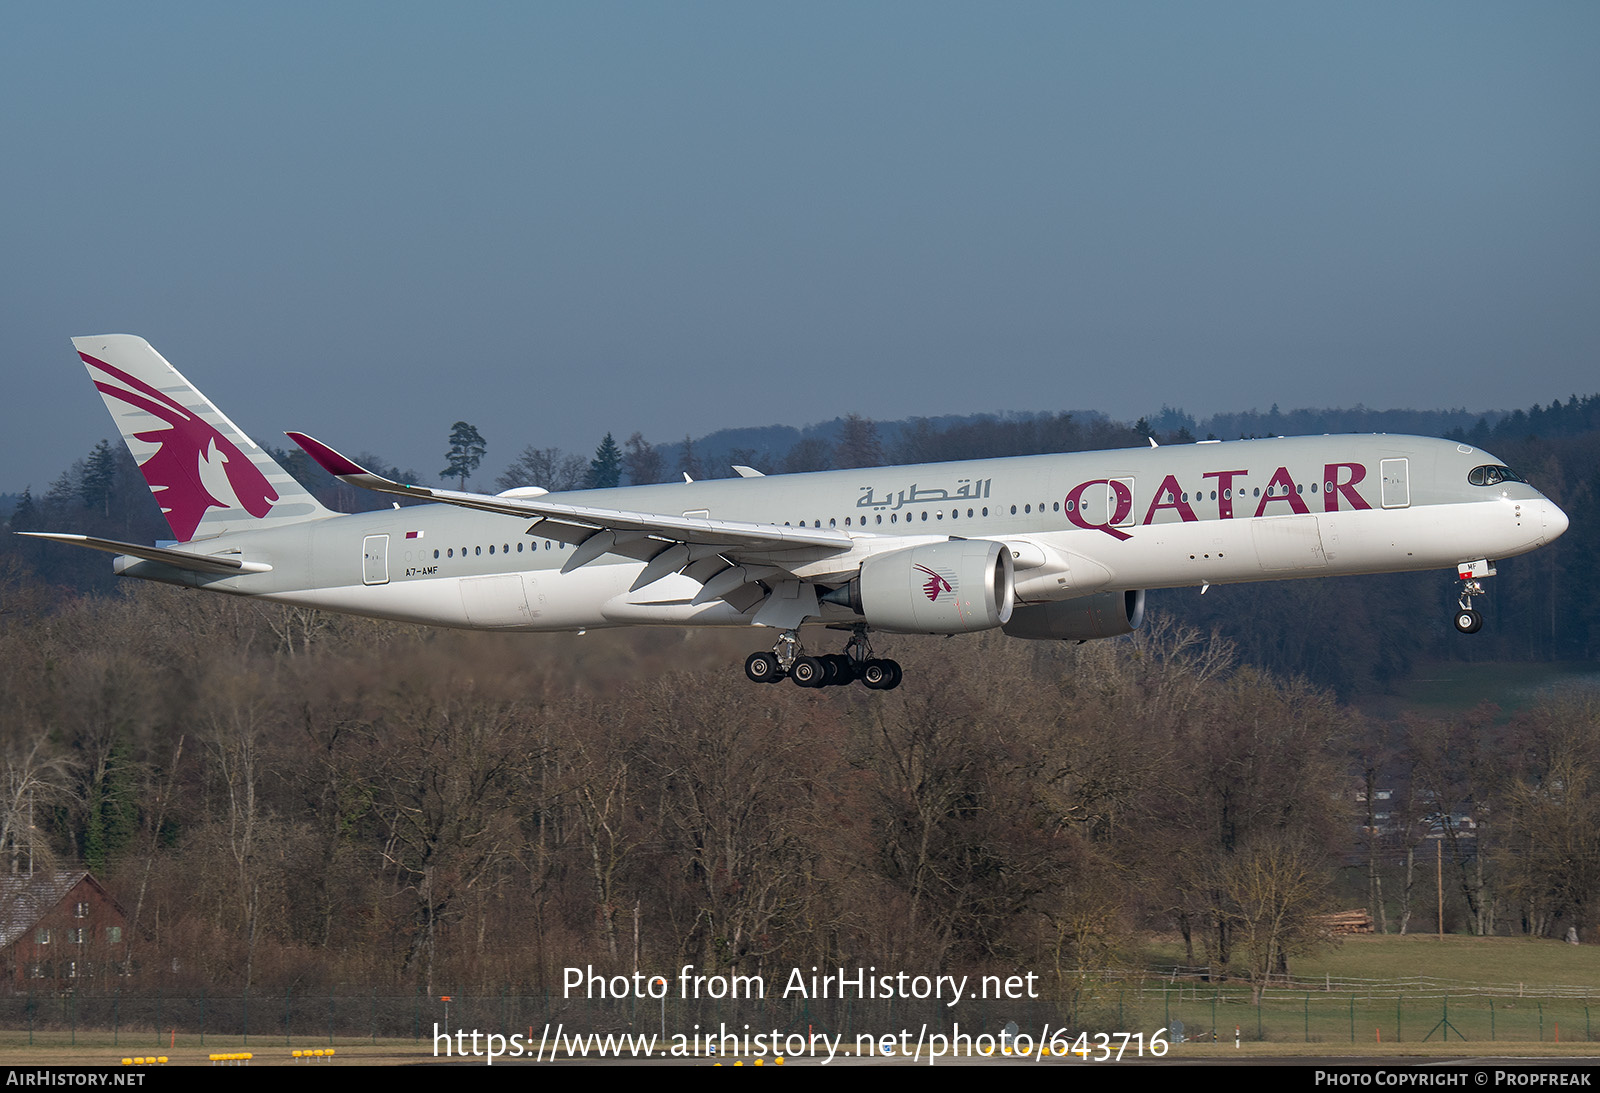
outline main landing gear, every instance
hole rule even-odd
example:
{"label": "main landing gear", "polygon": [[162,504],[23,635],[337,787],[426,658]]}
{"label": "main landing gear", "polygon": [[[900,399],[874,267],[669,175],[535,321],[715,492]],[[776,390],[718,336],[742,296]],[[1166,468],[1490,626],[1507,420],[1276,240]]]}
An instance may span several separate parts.
{"label": "main landing gear", "polygon": [[890,690],[898,686],[902,678],[902,669],[895,660],[874,658],[867,637],[867,627],[863,625],[856,627],[842,654],[828,654],[816,657],[804,655],[795,629],[783,631],[771,652],[754,652],[745,661],[745,673],[752,682],[775,683],[787,677],[800,687],[816,688],[847,685],[858,680],[869,689]]}
{"label": "main landing gear", "polygon": [[1482,628],[1483,622],[1481,614],[1472,608],[1472,597],[1486,593],[1481,579],[1495,575],[1496,571],[1492,563],[1486,560],[1464,563],[1458,567],[1458,574],[1462,584],[1454,619],[1455,628],[1462,634],[1474,634]]}

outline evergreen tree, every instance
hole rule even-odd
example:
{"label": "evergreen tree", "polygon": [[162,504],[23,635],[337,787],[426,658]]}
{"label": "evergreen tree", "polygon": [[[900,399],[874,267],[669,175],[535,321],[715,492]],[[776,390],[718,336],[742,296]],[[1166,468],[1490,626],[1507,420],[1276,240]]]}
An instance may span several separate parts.
{"label": "evergreen tree", "polygon": [[486,451],[486,442],[475,427],[463,421],[459,421],[453,424],[450,440],[451,447],[447,457],[447,466],[439,475],[444,478],[454,477],[459,479],[461,489],[465,490],[465,481],[479,465]]}
{"label": "evergreen tree", "polygon": [[9,525],[12,531],[37,530],[38,512],[38,506],[31,494],[31,486],[27,486],[24,490],[11,514]]}
{"label": "evergreen tree", "polygon": [[585,484],[587,488],[614,488],[620,484],[622,460],[622,453],[615,442],[612,434],[608,432],[596,450],[594,458],[591,462]]}
{"label": "evergreen tree", "polygon": [[107,440],[103,439],[89,455],[79,486],[80,495],[85,507],[99,509],[109,518],[110,512],[110,502],[114,489],[118,471],[116,458]]}

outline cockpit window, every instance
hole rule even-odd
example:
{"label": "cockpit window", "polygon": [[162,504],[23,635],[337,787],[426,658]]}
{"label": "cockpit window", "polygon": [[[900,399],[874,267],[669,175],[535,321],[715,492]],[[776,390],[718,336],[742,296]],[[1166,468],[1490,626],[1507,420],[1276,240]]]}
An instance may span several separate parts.
{"label": "cockpit window", "polygon": [[1519,474],[1507,467],[1498,465],[1486,465],[1473,468],[1467,476],[1470,484],[1481,486],[1495,485],[1504,482],[1522,482],[1526,481]]}

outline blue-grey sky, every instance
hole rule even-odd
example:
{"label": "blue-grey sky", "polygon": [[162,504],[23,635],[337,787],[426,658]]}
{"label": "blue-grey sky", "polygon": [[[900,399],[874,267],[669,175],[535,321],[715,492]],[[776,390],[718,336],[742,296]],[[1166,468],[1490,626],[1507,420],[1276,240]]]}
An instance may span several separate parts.
{"label": "blue-grey sky", "polygon": [[79,333],[141,333],[262,443],[293,427],[430,475],[442,468],[450,423],[465,418],[489,439],[489,477],[528,443],[589,453],[605,431],[666,442],[728,426],[1000,410],[1096,408],[1128,420],[1170,403],[1196,414],[1266,406],[1512,407],[1600,389],[1600,9],[1595,3],[657,3],[7,4],[0,13],[0,306],[8,375],[0,490],[39,489],[111,428],[67,339]]}

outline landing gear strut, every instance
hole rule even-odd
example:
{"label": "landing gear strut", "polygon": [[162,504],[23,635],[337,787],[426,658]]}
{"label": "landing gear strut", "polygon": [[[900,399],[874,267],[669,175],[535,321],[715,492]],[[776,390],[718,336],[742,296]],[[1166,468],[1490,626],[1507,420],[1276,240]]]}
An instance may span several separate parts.
{"label": "landing gear strut", "polygon": [[843,653],[814,656],[804,655],[796,630],[784,630],[770,652],[754,652],[745,661],[745,673],[752,682],[775,683],[788,676],[798,686],[813,688],[846,685],[859,679],[868,689],[889,690],[899,685],[903,674],[897,661],[874,658],[867,636],[868,628],[862,623],[855,627]]}
{"label": "landing gear strut", "polygon": [[890,690],[900,685],[903,675],[900,665],[895,661],[873,657],[868,636],[868,628],[863,624],[855,627],[845,649],[844,658],[850,663],[854,678],[858,678],[867,688],[877,690]]}
{"label": "landing gear strut", "polygon": [[1462,564],[1457,571],[1462,584],[1454,619],[1455,628],[1462,634],[1474,634],[1482,628],[1483,622],[1481,614],[1472,608],[1472,597],[1486,593],[1481,579],[1495,575],[1495,567],[1487,559],[1475,562]]}

